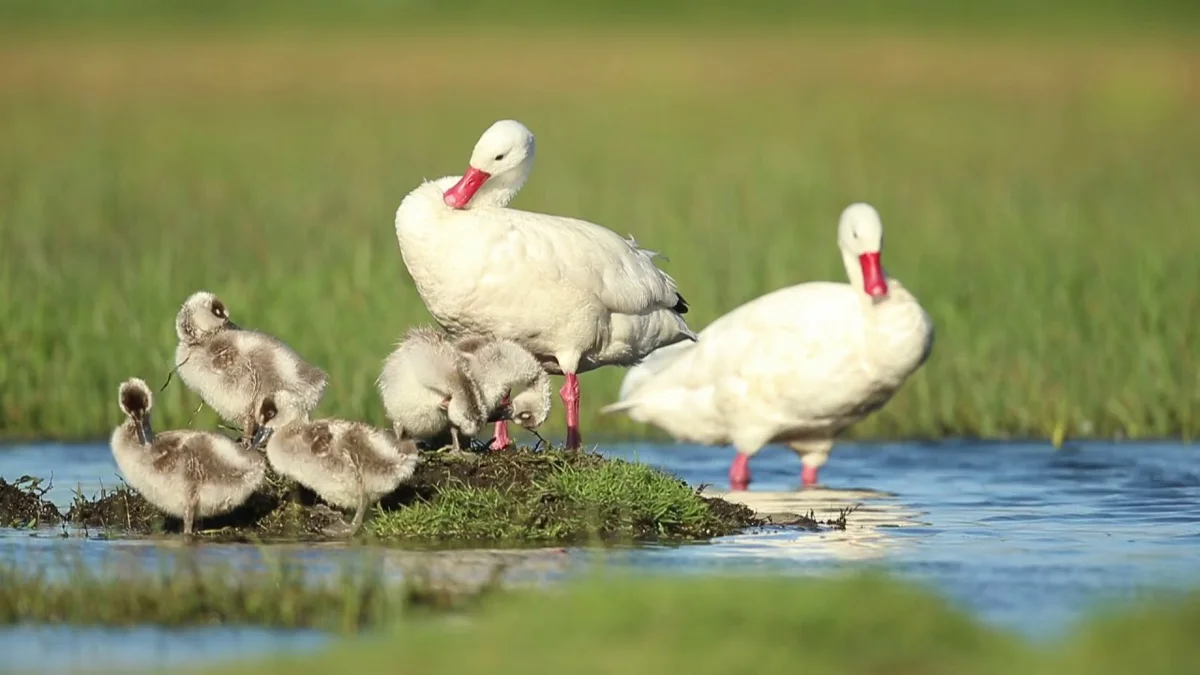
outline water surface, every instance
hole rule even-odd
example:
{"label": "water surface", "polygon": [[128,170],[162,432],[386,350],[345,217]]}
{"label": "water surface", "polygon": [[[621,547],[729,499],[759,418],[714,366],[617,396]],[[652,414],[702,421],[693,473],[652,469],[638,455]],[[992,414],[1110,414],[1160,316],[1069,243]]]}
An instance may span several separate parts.
{"label": "water surface", "polygon": [[[746,571],[780,574],[824,574],[854,565],[879,565],[938,590],[987,621],[1038,639],[1053,637],[1098,603],[1130,599],[1152,590],[1200,584],[1200,451],[1173,443],[1076,443],[1057,451],[1047,444],[947,442],[839,445],[821,474],[821,488],[799,490],[799,459],[787,449],[765,449],[750,463],[755,480],[748,492],[726,493],[729,449],[638,444],[608,445],[606,454],[640,460],[673,472],[693,484],[767,512],[808,513],[827,519],[854,505],[846,530],[816,533],[776,530],[727,537],[705,545],[646,547],[609,552],[609,560],[654,575]],[[147,629],[125,633],[58,628],[25,628],[0,631],[0,666],[33,668],[32,635],[50,645],[65,669],[74,664],[163,665],[204,653],[238,656],[254,650],[307,648],[322,643],[319,634],[233,629],[166,631]],[[109,555],[143,554],[147,564],[161,565],[164,552],[255,566],[263,564],[261,549],[249,545],[204,545],[186,548],[170,543],[55,536],[57,532],[0,530],[0,560],[51,567],[64,551],[101,563]],[[118,482],[116,468],[105,444],[39,444],[0,449],[0,475],[11,480],[25,474],[54,478],[48,497],[65,510],[76,488],[89,495]],[[498,556],[520,561],[509,574],[514,579],[556,579],[595,560],[589,551],[486,552],[454,556],[389,549],[377,552],[400,574],[413,555],[444,557],[449,574],[484,577]],[[319,576],[362,554],[362,549],[333,543],[323,546],[273,546],[271,553],[300,561]],[[204,645],[235,643],[239,648],[206,650]]]}

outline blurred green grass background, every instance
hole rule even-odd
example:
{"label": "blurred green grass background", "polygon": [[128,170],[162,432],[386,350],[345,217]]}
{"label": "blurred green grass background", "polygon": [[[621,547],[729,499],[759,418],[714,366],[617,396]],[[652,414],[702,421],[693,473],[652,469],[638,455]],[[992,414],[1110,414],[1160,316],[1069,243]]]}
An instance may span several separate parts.
{"label": "blurred green grass background", "polygon": [[[477,135],[496,118],[520,118],[538,135],[538,165],[514,207],[587,218],[663,252],[689,300],[696,329],[743,302],[785,284],[843,277],[833,237],[838,213],[849,201],[870,200],[885,218],[887,269],[914,290],[937,324],[934,356],[886,409],[850,432],[856,437],[1027,436],[1196,436],[1200,373],[1193,347],[1200,308],[1195,257],[1200,241],[1200,59],[1195,2],[1019,2],[993,7],[936,0],[920,2],[554,3],[241,3],[90,2],[0,2],[0,437],[101,437],[119,420],[115,387],[129,375],[160,382],[172,364],[174,312],[188,294],[203,287],[224,297],[238,323],[277,334],[331,374],[331,386],[318,413],[383,422],[374,384],[382,360],[405,327],[429,320],[401,263],[391,220],[397,204],[422,178],[461,173]],[[608,369],[583,376],[584,440],[649,431],[595,411],[613,398],[624,371]],[[198,400],[176,382],[155,402],[157,426],[186,425]],[[547,430],[561,434],[562,412],[557,403]]]}
{"label": "blurred green grass background", "polygon": [[638,675],[683,672],[699,675],[739,672],[827,675],[1111,675],[1134,673],[1181,675],[1194,672],[1198,648],[1194,636],[1200,608],[1195,595],[1098,614],[1065,635],[1034,644],[978,622],[925,589],[881,576],[857,574],[832,579],[738,578],[611,580],[569,586],[561,591],[497,598],[480,611],[455,620],[407,619],[372,636],[346,641],[318,654],[291,655],[202,670],[217,673],[374,673],[558,673]]}
{"label": "blurred green grass background", "polygon": [[1200,8],[1189,0],[1010,0],[1004,3],[965,3],[952,0],[743,0],[734,4],[717,0],[584,0],[568,3],[551,0],[459,0],[451,3],[428,0],[344,0],[334,3],[317,0],[209,0],[201,4],[167,0],[60,0],[51,4],[37,0],[5,0],[0,3],[0,16],[21,27],[130,29],[140,27],[244,27],[257,32],[267,25],[326,31],[335,26],[395,30],[418,24],[440,24],[454,28],[468,24],[488,26],[507,25],[541,26],[604,25],[635,29],[648,22],[658,27],[712,25],[727,29],[731,23],[758,28],[781,21],[796,26],[834,26],[857,30],[908,28],[986,31],[1050,31],[1060,36],[1063,30],[1105,30],[1123,34],[1131,30],[1165,29],[1172,33],[1195,31]]}
{"label": "blurred green grass background", "polygon": [[173,673],[458,673],[616,673],[632,675],[671,673],[811,673],[815,675],[1128,675],[1189,675],[1194,673],[1200,646],[1194,636],[1200,617],[1200,592],[1149,592],[1136,600],[1097,602],[1081,619],[1051,634],[1019,635],[983,620],[924,585],[869,568],[812,577],[746,575],[640,576],[600,567],[551,589],[456,582],[420,565],[405,569],[406,582],[386,581],[377,557],[334,566],[332,575],[318,582],[293,565],[278,563],[264,570],[233,569],[220,561],[178,568],[174,565],[134,578],[116,571],[115,562],[102,571],[80,562],[71,577],[0,567],[0,625],[9,626],[36,621],[58,626],[122,628],[151,624],[184,630],[217,624],[230,628],[252,626],[287,631],[314,629],[334,635],[332,644],[318,649],[239,659],[234,664],[218,651],[194,664],[171,663],[155,670]]}

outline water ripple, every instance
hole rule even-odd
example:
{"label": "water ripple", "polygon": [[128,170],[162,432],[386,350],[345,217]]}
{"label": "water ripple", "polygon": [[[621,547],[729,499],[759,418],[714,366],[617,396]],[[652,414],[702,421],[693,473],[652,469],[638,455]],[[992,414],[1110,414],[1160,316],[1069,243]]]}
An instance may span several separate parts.
{"label": "water ripple", "polygon": [[[938,443],[840,444],[821,473],[822,488],[799,490],[799,458],[784,448],[767,448],[751,464],[755,480],[750,491],[726,492],[730,449],[639,444],[610,445],[605,454],[643,461],[667,470],[713,494],[740,501],[763,513],[812,513],[822,521],[854,506],[845,530],[814,533],[775,528],[722,538],[705,545],[655,546],[610,551],[607,558],[647,574],[739,573],[826,574],[854,565],[881,565],[936,589],[990,621],[1041,639],[1058,634],[1083,612],[1102,601],[1130,599],[1159,589],[1200,583],[1200,569],[1193,564],[1200,550],[1200,450],[1173,443],[1074,443],[1060,451],[1041,443],[951,441]],[[99,565],[117,555],[138,558],[145,569],[177,555],[254,567],[264,564],[258,547],[230,544],[183,547],[162,541],[106,541],[0,529],[0,560],[43,567],[68,557]],[[0,475],[10,479],[26,474],[55,477],[49,498],[64,509],[77,488],[88,494],[116,483],[116,468],[104,445],[39,444],[0,449]],[[183,641],[168,649],[162,632],[129,633],[117,641],[107,633],[72,629],[31,628],[0,631],[0,665],[20,666],[21,650],[35,643],[22,630],[34,631],[46,645],[66,634],[77,645],[96,645],[84,662],[122,664],[142,653],[141,665],[163,665],[193,645],[235,639],[229,634],[174,632]],[[362,549],[333,545],[274,547],[272,553],[302,563],[316,576],[333,573],[341,563],[362,556]],[[519,579],[560,578],[568,569],[587,569],[594,555],[575,551],[567,556],[533,552]],[[294,637],[305,645],[316,639],[265,631],[236,638],[269,650]],[[461,558],[455,574],[480,574],[498,552],[478,552],[478,560]],[[413,552],[372,550],[399,576]],[[60,652],[52,645],[38,653]]]}

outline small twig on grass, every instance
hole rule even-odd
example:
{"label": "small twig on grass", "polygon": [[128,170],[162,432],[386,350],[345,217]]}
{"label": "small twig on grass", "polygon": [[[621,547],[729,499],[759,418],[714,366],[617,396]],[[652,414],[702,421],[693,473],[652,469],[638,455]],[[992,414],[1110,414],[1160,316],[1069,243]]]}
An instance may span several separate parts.
{"label": "small twig on grass", "polygon": [[203,407],[203,402],[201,402],[192,414],[189,420],[188,427],[190,428],[194,422],[195,417],[200,411]]}
{"label": "small twig on grass", "polygon": [[529,429],[530,433],[532,433],[539,441],[534,445],[533,450],[536,451],[543,447],[550,448],[550,443],[535,430]]}
{"label": "small twig on grass", "polygon": [[183,365],[190,359],[190,354],[189,357],[185,358],[183,362],[177,364],[169,371],[167,376],[163,384],[160,388],[160,394],[168,386],[172,379],[173,374]]}

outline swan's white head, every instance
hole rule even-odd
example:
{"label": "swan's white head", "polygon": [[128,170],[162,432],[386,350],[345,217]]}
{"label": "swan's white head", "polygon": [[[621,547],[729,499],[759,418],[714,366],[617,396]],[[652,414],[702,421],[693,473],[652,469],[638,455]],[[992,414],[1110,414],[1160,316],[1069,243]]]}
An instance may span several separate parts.
{"label": "swan's white head", "polygon": [[872,298],[887,297],[888,289],[880,258],[883,239],[883,230],[880,217],[875,208],[868,203],[853,203],[843,211],[839,220],[838,239],[839,246],[845,255],[857,258],[862,273],[863,289]]}
{"label": "swan's white head", "polygon": [[465,209],[479,189],[490,180],[500,189],[509,190],[514,196],[526,180],[535,152],[535,143],[533,134],[526,126],[515,120],[502,120],[496,122],[487,129],[475,145],[467,170],[459,181],[444,193],[443,199],[446,204],[457,209]]}

